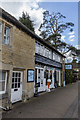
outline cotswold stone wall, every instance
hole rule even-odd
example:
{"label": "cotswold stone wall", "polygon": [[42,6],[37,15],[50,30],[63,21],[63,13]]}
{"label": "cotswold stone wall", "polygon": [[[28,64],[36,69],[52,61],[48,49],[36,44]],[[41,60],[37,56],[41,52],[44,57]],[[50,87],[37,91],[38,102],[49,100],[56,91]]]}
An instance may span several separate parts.
{"label": "cotswold stone wall", "polygon": [[[34,39],[30,36],[21,30],[17,28],[17,27],[2,19],[3,23],[3,27],[2,40],[2,44],[0,46],[0,69],[6,70],[8,71],[7,88],[6,93],[8,93],[8,99],[10,100],[11,95],[11,91],[12,77],[12,71],[23,71],[23,75],[22,86],[23,95],[22,96],[25,101],[28,97],[32,97],[34,94],[34,82],[28,83],[27,82],[27,70],[30,69],[36,69],[34,68],[35,66],[35,39]],[[4,29],[5,25],[8,25],[10,28],[10,44],[8,45],[4,45]]]}

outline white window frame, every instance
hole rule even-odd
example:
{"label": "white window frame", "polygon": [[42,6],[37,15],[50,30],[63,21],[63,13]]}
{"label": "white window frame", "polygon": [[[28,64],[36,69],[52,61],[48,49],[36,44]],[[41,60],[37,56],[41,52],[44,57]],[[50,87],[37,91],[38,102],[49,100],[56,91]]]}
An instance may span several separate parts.
{"label": "white window frame", "polygon": [[52,59],[51,54],[51,50],[49,50],[49,59]]}
{"label": "white window frame", "polygon": [[40,54],[40,44],[38,43],[37,42],[38,54]]}
{"label": "white window frame", "polygon": [[[10,26],[9,28],[6,24],[5,26],[4,31],[4,36],[5,38],[6,36],[6,40],[4,37],[4,42],[5,45],[9,45],[10,43]],[[6,33],[5,35],[5,29],[6,27],[9,31],[9,35]],[[9,37],[9,41],[7,38],[7,37]]]}
{"label": "white window frame", "polygon": [[[6,82],[5,83],[4,91],[0,91],[0,94],[5,94],[6,93],[6,89],[7,77],[7,71],[5,71],[6,75],[5,73],[5,80],[1,80]],[[0,71],[2,74],[3,71],[4,70]]]}
{"label": "white window frame", "polygon": [[35,53],[38,53],[38,45],[39,44],[35,43]]}

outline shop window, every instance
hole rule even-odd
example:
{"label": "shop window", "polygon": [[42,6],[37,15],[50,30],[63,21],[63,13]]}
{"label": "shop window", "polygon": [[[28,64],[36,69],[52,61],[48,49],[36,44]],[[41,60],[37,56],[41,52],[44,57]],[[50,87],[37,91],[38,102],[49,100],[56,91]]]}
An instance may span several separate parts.
{"label": "shop window", "polygon": [[4,94],[6,91],[6,86],[7,76],[7,72],[5,71],[0,71],[0,94]]}
{"label": "shop window", "polygon": [[10,43],[10,28],[6,26],[5,25],[4,34],[4,44],[9,45]]}
{"label": "shop window", "polygon": [[51,83],[49,84],[52,84],[52,70],[50,70],[50,75]]}

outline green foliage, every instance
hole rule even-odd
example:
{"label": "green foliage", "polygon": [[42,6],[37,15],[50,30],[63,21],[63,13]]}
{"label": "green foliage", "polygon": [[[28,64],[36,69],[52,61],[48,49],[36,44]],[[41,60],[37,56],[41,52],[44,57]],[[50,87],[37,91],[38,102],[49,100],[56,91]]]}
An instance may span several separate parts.
{"label": "green foliage", "polygon": [[66,68],[65,73],[65,78],[66,84],[72,83],[72,70],[67,70]]}
{"label": "green foliage", "polygon": [[40,35],[45,41],[49,41],[53,46],[54,47],[58,50],[61,51],[61,52],[75,49],[74,47],[69,45],[66,43],[61,41],[61,36],[63,32],[67,29],[69,29],[72,33],[74,24],[71,22],[66,22],[68,23],[63,22],[63,19],[67,18],[66,17],[60,13],[58,12],[59,13],[54,13],[50,14],[49,11],[45,11],[43,14],[43,22],[40,26],[39,31],[41,31]]}
{"label": "green foliage", "polygon": [[80,61],[78,62],[79,64],[80,62]]}
{"label": "green foliage", "polygon": [[27,27],[34,32],[34,25],[32,20],[31,22],[30,16],[26,13],[23,12],[22,15],[22,17],[19,17],[19,21]]}
{"label": "green foliage", "polygon": [[77,59],[73,59],[72,63],[76,63],[77,61]]}

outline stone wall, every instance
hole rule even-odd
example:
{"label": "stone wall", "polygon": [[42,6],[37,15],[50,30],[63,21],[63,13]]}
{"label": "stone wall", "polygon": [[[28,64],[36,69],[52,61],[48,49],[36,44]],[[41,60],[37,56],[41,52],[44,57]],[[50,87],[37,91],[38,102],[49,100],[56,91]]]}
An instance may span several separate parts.
{"label": "stone wall", "polygon": [[[23,75],[22,86],[23,95],[22,96],[23,100],[25,100],[29,97],[32,97],[34,94],[34,82],[28,83],[27,82],[27,70],[30,69],[35,69],[35,39],[34,39],[24,32],[18,29],[16,26],[12,25],[6,21],[5,20],[1,20],[3,21],[3,31],[2,35],[4,35],[4,26],[6,25],[10,26],[10,45],[4,45],[4,37],[2,36],[3,40],[2,38],[2,44],[0,46],[0,69],[7,70],[9,74],[7,75],[9,75],[7,81],[7,89],[6,93],[8,93],[8,97],[9,101],[11,99],[10,97],[11,91],[12,71],[20,71],[18,70],[23,71]],[[5,101],[4,99],[3,101]]]}

